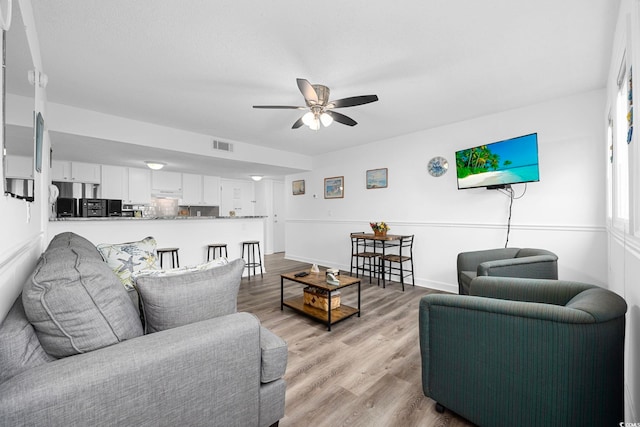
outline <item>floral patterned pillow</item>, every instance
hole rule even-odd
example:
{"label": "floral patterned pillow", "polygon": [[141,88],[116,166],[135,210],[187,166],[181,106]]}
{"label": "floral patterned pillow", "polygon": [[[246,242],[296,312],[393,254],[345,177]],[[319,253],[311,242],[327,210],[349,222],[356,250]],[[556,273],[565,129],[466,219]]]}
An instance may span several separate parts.
{"label": "floral patterned pillow", "polygon": [[140,241],[115,244],[101,244],[96,246],[105,261],[117,275],[125,288],[130,291],[134,289],[132,277],[132,273],[142,270],[158,270],[157,262],[156,241],[153,237],[147,237]]}

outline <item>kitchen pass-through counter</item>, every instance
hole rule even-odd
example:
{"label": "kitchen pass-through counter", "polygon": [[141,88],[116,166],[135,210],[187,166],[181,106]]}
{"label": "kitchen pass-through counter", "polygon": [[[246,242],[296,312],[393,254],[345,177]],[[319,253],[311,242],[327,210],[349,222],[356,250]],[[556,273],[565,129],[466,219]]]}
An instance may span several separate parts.
{"label": "kitchen pass-through counter", "polygon": [[124,218],[120,217],[86,218],[61,218],[50,220],[48,230],[48,242],[59,233],[70,231],[83,236],[96,245],[103,243],[121,243],[141,240],[150,235],[156,239],[158,247],[179,247],[180,266],[196,265],[206,262],[208,243],[227,243],[229,259],[242,258],[242,242],[248,240],[259,240],[264,256],[265,216],[237,217],[181,217],[159,218]]}

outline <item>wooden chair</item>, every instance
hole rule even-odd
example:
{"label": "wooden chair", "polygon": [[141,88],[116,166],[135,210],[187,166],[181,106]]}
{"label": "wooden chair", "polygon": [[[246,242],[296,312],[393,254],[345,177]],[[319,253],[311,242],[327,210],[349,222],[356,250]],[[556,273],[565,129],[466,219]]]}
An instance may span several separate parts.
{"label": "wooden chair", "polygon": [[[377,278],[377,264],[376,260],[383,254],[375,252],[376,246],[365,240],[367,239],[358,238],[351,236],[352,248],[351,257],[350,274],[353,275],[354,268],[358,278],[361,270],[364,276],[367,271],[369,275],[369,280],[371,283],[374,272]],[[350,233],[353,234],[366,234],[363,232]],[[362,264],[360,264],[360,259],[362,259]],[[369,250],[373,247],[373,251]]]}
{"label": "wooden chair", "polygon": [[[404,292],[404,278],[411,276],[413,287],[415,284],[413,258],[412,252],[414,235],[401,237],[398,246],[398,254],[385,254],[380,260],[382,263],[381,270],[381,274],[384,274],[388,271],[390,282],[392,274],[398,276]],[[410,261],[410,269],[405,269],[403,264]]]}

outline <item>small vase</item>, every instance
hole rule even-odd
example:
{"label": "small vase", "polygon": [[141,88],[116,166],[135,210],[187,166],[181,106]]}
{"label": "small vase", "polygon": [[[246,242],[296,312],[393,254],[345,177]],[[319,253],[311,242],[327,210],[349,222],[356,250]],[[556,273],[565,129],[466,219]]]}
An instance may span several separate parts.
{"label": "small vase", "polygon": [[387,232],[386,230],[374,230],[374,235],[377,236],[386,236]]}

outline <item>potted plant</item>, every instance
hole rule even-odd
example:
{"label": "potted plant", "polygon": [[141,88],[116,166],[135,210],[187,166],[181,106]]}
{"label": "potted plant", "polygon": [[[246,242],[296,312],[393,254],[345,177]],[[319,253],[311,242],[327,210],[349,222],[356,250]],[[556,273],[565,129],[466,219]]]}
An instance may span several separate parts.
{"label": "potted plant", "polygon": [[387,232],[390,228],[387,223],[383,222],[370,222],[370,225],[373,231],[376,236],[386,236]]}

